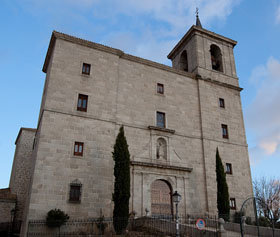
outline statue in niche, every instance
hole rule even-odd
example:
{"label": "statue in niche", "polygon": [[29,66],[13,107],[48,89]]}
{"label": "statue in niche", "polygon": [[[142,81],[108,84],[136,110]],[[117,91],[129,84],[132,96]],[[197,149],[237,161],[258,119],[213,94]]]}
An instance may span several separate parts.
{"label": "statue in niche", "polygon": [[156,153],[157,159],[163,159],[167,160],[167,147],[166,140],[162,138],[158,138],[160,139],[157,139],[157,145],[156,149],[157,147]]}

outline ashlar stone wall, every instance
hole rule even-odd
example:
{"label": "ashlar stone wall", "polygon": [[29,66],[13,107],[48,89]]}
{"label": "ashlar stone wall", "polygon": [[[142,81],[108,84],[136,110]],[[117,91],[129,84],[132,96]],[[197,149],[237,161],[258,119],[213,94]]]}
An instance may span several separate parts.
{"label": "ashlar stone wall", "polygon": [[[42,219],[51,208],[59,208],[68,213],[71,218],[85,218],[98,216],[101,209],[105,216],[111,216],[113,208],[112,195],[114,178],[112,152],[119,126],[124,125],[132,161],[131,172],[131,191],[130,208],[140,215],[145,214],[145,208],[151,209],[151,196],[150,187],[153,181],[160,179],[167,181],[174,191],[180,192],[183,198],[181,203],[180,214],[209,212],[216,215],[216,192],[215,159],[216,147],[219,147],[223,161],[232,163],[234,172],[228,179],[231,197],[236,197],[238,207],[242,199],[252,193],[248,155],[239,92],[238,88],[215,83],[205,78],[196,78],[194,74],[180,72],[130,55],[111,53],[57,37],[48,66],[46,92],[42,105],[36,140],[36,152],[34,160],[34,171],[30,193],[28,219]],[[69,184],[74,180],[79,180],[82,184],[81,203],[69,203]],[[167,145],[166,159],[158,159],[156,153],[158,138],[164,139]],[[88,103],[87,112],[77,111],[78,94],[88,95]],[[156,111],[165,112],[167,129],[156,129]],[[83,157],[76,157],[73,151],[75,141],[84,143]],[[227,123],[229,130],[229,140],[222,139],[221,123]],[[81,73],[83,63],[91,64],[91,74],[87,76]],[[156,93],[157,83],[164,84],[165,92],[163,96]],[[218,107],[219,96],[224,98],[226,106],[224,110]]]}
{"label": "ashlar stone wall", "polygon": [[22,220],[23,210],[24,210],[29,189],[31,176],[32,158],[33,147],[36,129],[25,128],[21,128],[15,143],[16,144],[16,148],[13,163],[12,171],[10,179],[10,183],[9,185],[11,193],[17,195],[17,203],[16,220]]}

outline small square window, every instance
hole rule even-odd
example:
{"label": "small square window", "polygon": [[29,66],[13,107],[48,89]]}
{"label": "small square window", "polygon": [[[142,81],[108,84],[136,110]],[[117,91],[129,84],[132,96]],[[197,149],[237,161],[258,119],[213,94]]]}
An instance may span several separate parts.
{"label": "small square window", "polygon": [[222,134],[223,138],[229,139],[228,138],[228,129],[227,125],[223,124],[221,125],[222,129]]}
{"label": "small square window", "polygon": [[83,63],[82,72],[82,74],[89,75],[90,75],[90,71],[91,65],[86,63]]}
{"label": "small square window", "polygon": [[165,113],[161,112],[157,112],[156,122],[156,126],[158,127],[165,128],[166,124],[165,121]]}
{"label": "small square window", "polygon": [[70,188],[69,201],[71,202],[75,202],[79,203],[81,200],[81,185],[77,184],[70,184]]}
{"label": "small square window", "polygon": [[236,202],[235,198],[230,198],[230,209],[235,210],[236,210]]}
{"label": "small square window", "polygon": [[219,98],[219,105],[221,108],[225,108],[225,102],[223,98]]}
{"label": "small square window", "polygon": [[74,149],[74,155],[77,156],[83,156],[83,149],[84,143],[82,142],[75,142]]}
{"label": "small square window", "polygon": [[87,111],[88,96],[87,95],[79,94],[78,99],[77,110],[80,111],[87,112]]}
{"label": "small square window", "polygon": [[164,94],[164,85],[159,83],[157,83],[157,93],[160,94]]}
{"label": "small square window", "polygon": [[232,174],[232,164],[230,163],[226,163],[226,174]]}

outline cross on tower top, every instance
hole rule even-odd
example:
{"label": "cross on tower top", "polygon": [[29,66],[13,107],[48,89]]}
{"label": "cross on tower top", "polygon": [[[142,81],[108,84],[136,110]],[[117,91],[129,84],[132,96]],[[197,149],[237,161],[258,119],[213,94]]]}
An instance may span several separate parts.
{"label": "cross on tower top", "polygon": [[199,17],[199,10],[200,9],[196,8],[196,26],[202,28],[202,27]]}

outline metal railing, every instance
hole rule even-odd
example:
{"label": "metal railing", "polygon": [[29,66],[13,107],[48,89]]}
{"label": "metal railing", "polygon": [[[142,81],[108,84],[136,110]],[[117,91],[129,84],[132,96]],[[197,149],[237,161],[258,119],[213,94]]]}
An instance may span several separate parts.
{"label": "metal railing", "polygon": [[[111,218],[103,218],[101,222],[99,218],[89,218],[91,219],[77,220],[69,220],[59,228],[48,228],[45,221],[30,221],[28,225],[28,231],[27,236],[31,237],[32,236],[101,236],[105,234],[109,234],[113,235],[115,233],[113,219]],[[175,236],[176,230],[176,226],[175,219],[171,216],[144,216],[146,217],[130,218],[128,224],[124,232],[127,236],[135,236],[137,231],[137,236],[150,235],[160,236],[161,235],[166,235]],[[217,236],[218,220],[216,216],[195,215],[179,216],[179,223],[180,235],[195,236]],[[203,225],[198,228],[197,224],[198,220],[202,220]],[[122,224],[122,220],[118,220],[118,223]]]}

